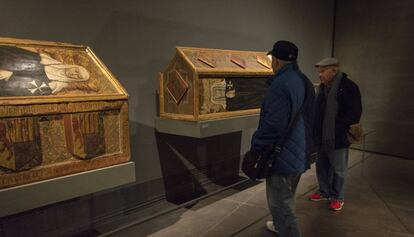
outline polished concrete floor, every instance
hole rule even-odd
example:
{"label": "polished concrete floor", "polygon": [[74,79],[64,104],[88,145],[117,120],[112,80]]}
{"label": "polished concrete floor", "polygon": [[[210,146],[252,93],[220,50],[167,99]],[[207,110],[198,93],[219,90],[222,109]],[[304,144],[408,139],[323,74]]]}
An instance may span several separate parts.
{"label": "polished concrete floor", "polygon": [[[314,167],[303,175],[299,185],[297,196],[297,214],[299,218],[302,236],[335,237],[349,236],[356,237],[381,237],[414,236],[414,161],[368,153],[362,158],[362,151],[351,150],[350,154],[349,171],[346,186],[346,200],[343,210],[339,212],[328,211],[328,202],[313,203],[307,200],[306,196],[317,188],[317,184]],[[167,203],[151,208],[140,214],[131,213],[115,223],[108,223],[95,228],[105,236],[178,236],[182,237],[199,236],[210,236],[214,237],[227,236],[277,236],[265,229],[264,224],[270,218],[265,197],[265,183],[255,183],[249,181],[200,200],[189,206],[183,207]],[[165,210],[172,211],[162,214]]]}

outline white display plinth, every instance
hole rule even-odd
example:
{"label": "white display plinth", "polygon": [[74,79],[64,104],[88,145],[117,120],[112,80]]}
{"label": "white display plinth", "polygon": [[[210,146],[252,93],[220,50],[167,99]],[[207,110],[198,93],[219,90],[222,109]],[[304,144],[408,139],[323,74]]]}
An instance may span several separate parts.
{"label": "white display plinth", "polygon": [[29,210],[35,208],[58,202],[115,187],[133,182],[135,181],[135,166],[134,162],[129,162],[107,167],[69,175],[41,181],[0,190],[0,217],[3,217]]}

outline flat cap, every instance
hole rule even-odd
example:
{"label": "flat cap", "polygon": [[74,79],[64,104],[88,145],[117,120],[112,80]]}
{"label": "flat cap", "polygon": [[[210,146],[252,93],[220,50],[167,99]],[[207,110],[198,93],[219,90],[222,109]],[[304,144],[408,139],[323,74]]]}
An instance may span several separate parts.
{"label": "flat cap", "polygon": [[338,59],[331,57],[327,58],[325,58],[320,61],[314,65],[316,66],[314,67],[321,67],[335,65],[339,65],[339,63]]}

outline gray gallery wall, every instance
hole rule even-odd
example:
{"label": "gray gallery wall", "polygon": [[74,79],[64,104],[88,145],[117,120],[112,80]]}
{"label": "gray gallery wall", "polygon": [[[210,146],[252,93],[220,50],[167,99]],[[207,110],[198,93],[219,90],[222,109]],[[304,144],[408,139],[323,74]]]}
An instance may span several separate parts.
{"label": "gray gallery wall", "polygon": [[[69,1],[53,0],[24,1],[20,0],[1,0],[0,36],[76,43],[90,46],[119,80],[130,94],[130,127],[132,159],[136,164],[136,172],[137,182],[126,187],[84,197],[14,217],[1,226],[4,233],[18,234],[18,227],[27,223],[37,227],[37,232],[33,228],[32,233],[46,233],[54,229],[54,234],[79,228],[112,212],[116,212],[141,201],[150,200],[162,194],[163,184],[157,180],[163,179],[154,129],[154,119],[157,115],[156,92],[158,86],[157,73],[165,69],[173,55],[175,46],[187,46],[228,49],[264,51],[270,49],[275,40],[284,39],[294,41],[300,48],[299,65],[313,80],[317,79],[312,65],[318,60],[331,54],[333,15],[333,0],[306,1],[293,0],[231,0],[225,1],[215,0],[139,1],[127,0],[120,1],[76,0]],[[250,137],[253,131],[243,131],[241,145],[241,153],[249,149]],[[44,219],[54,219],[46,228]],[[65,212],[65,219],[59,216]]]}
{"label": "gray gallery wall", "polygon": [[81,1],[45,1],[2,0],[2,13],[0,17],[0,36],[68,42],[89,45],[120,81],[130,94],[130,116],[133,160],[138,164],[137,177],[140,183],[160,177],[159,167],[153,129],[156,110],[157,73],[164,70],[174,54],[175,46],[183,46],[268,51],[276,39],[286,39],[294,41],[300,48],[299,62],[303,69],[312,79],[317,80],[312,64],[321,57],[330,55],[331,49],[332,12],[333,6],[330,0],[320,0],[318,4],[298,1],[266,0],[252,1],[244,0],[218,1],[193,1],[189,0],[171,1],[101,1],[97,0]]}
{"label": "gray gallery wall", "polygon": [[367,136],[367,149],[378,152],[400,156],[414,159],[414,147],[411,140],[414,135],[414,95],[413,91],[414,85],[413,74],[414,56],[414,32],[412,28],[414,24],[414,1],[408,0],[391,1],[381,0],[371,1],[337,0],[334,55],[340,59],[344,71],[348,73],[352,79],[359,84],[362,93],[363,105],[363,123],[367,130],[375,130],[374,134]]}

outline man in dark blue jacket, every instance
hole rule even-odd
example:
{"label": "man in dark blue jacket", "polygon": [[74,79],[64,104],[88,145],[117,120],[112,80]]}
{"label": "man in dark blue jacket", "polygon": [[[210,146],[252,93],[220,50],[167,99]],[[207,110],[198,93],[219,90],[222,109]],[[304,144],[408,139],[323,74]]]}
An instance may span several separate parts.
{"label": "man in dark blue jacket", "polygon": [[275,74],[268,82],[269,88],[265,96],[261,109],[259,125],[257,130],[254,134],[251,142],[252,148],[252,152],[259,152],[278,142],[287,131],[290,124],[297,113],[299,117],[292,127],[282,148],[281,152],[274,160],[272,176],[266,179],[266,187],[268,204],[272,215],[273,220],[266,223],[267,228],[271,231],[275,232],[279,231],[280,236],[300,236],[297,218],[294,209],[294,204],[296,188],[302,173],[309,168],[309,164],[308,159],[310,154],[312,123],[315,96],[313,86],[309,80],[299,69],[297,64],[298,48],[292,43],[288,41],[279,41],[274,44],[273,50],[268,53],[272,56],[272,68]]}
{"label": "man in dark blue jacket", "polygon": [[336,211],[341,210],[344,204],[344,192],[345,182],[348,160],[348,149],[350,142],[347,138],[347,134],[352,125],[359,123],[362,111],[361,95],[358,87],[353,81],[348,78],[346,74],[340,71],[339,66],[339,61],[335,58],[325,58],[315,65],[319,73],[321,83],[318,89],[316,104],[314,133],[315,145],[319,148],[318,157],[316,164],[316,169],[319,185],[319,190],[315,193],[309,196],[310,200],[315,201],[330,200],[329,209]]}

